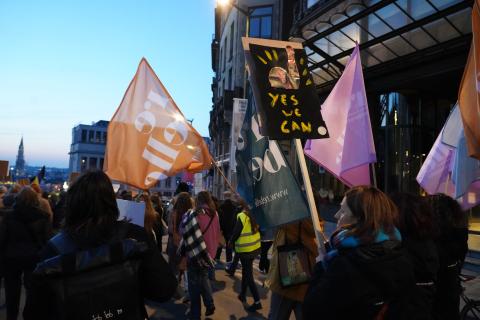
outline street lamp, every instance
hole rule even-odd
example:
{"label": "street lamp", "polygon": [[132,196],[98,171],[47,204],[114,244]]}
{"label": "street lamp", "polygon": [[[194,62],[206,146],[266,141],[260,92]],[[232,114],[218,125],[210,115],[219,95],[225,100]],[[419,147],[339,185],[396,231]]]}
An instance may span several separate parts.
{"label": "street lamp", "polygon": [[[233,2],[236,0],[217,0],[217,4],[221,6],[222,7],[231,6],[235,7],[238,11],[242,12],[247,18],[247,22],[248,22],[249,14],[250,13],[246,10],[240,7],[236,4]],[[248,36],[248,30],[247,31],[247,38]],[[247,27],[248,29],[248,24],[247,23]]]}

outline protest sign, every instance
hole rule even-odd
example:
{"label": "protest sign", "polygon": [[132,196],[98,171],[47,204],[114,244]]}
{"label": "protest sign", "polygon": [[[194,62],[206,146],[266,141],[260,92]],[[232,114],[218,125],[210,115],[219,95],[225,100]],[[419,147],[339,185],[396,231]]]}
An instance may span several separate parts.
{"label": "protest sign", "polygon": [[282,139],[305,138],[317,139],[328,137],[328,130],[320,112],[320,102],[316,92],[313,80],[307,68],[307,57],[300,43],[250,38],[242,38],[246,58],[250,72],[250,81],[256,102],[261,134],[272,139]]}
{"label": "protest sign", "polygon": [[119,216],[119,220],[123,220],[125,219],[134,224],[138,225],[142,227],[144,226],[145,208],[145,202],[137,202],[119,199],[117,199],[117,203],[119,210],[120,215]]}

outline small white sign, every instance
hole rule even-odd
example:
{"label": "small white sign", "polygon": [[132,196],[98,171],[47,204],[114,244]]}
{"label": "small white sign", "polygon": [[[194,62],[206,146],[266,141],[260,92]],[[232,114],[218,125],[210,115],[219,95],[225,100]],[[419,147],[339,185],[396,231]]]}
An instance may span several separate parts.
{"label": "small white sign", "polygon": [[119,216],[119,220],[123,220],[126,218],[130,222],[139,226],[144,227],[145,206],[145,202],[137,202],[119,199],[117,199],[117,203],[119,210],[120,214]]}

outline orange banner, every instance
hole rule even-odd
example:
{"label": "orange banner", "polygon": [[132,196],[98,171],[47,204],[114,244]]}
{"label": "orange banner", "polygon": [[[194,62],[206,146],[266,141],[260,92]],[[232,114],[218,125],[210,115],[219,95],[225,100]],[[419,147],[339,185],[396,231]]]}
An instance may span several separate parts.
{"label": "orange banner", "polygon": [[480,160],[480,73],[480,5],[479,0],[476,0],[472,12],[472,27],[473,37],[469,55],[464,72],[459,94],[459,105],[462,118],[469,156],[474,157]]}
{"label": "orange banner", "polygon": [[158,181],[174,175],[184,170],[191,172],[197,172],[210,168],[212,162],[212,158],[208,151],[208,147],[201,136],[187,121],[144,57],[140,63],[136,73],[125,94],[121,103],[109,124],[104,170],[111,179],[145,190],[155,185]]}

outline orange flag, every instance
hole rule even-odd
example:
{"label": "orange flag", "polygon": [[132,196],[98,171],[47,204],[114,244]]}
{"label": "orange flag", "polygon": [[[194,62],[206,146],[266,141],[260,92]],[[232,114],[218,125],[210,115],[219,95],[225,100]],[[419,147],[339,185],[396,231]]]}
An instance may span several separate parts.
{"label": "orange flag", "polygon": [[104,170],[111,179],[145,190],[155,185],[158,181],[174,175],[181,171],[196,172],[210,168],[212,162],[212,158],[202,137],[187,121],[144,57],[140,63],[136,73],[125,94],[121,103],[109,124]]}
{"label": "orange flag", "polygon": [[469,156],[474,157],[480,160],[480,7],[479,0],[476,0],[472,10],[472,29],[473,35],[472,42],[467,62],[460,87],[459,98],[459,105],[462,118]]}

